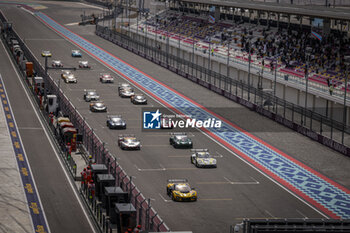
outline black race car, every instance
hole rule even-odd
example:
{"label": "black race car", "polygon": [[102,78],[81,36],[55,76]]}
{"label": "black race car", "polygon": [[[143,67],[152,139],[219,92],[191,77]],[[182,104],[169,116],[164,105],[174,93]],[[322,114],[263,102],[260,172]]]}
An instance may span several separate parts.
{"label": "black race car", "polygon": [[111,129],[126,129],[126,123],[120,115],[111,115],[107,116],[107,123],[106,121],[107,127],[109,127]]}
{"label": "black race car", "polygon": [[188,137],[186,133],[172,133],[169,135],[171,135],[169,139],[170,145],[171,145],[175,148],[193,148],[193,144],[192,140]]}

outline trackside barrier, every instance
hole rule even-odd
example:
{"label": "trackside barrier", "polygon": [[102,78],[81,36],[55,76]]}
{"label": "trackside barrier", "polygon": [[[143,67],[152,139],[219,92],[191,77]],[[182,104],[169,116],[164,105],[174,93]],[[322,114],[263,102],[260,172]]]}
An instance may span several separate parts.
{"label": "trackside barrier", "polygon": [[[24,55],[24,61],[17,61],[21,70],[22,77],[32,91],[35,101],[42,110],[40,111],[43,117],[46,121],[48,127],[51,131],[51,136],[58,140],[54,140],[58,148],[61,148],[61,155],[72,177],[76,178],[77,167],[72,157],[69,156],[67,149],[63,144],[52,123],[48,113],[41,106],[40,98],[36,94],[29,78],[25,74],[22,63],[28,61],[33,62],[33,66],[36,76],[44,77],[46,80],[46,86],[48,93],[55,94],[58,100],[60,110],[63,115],[67,115],[79,133],[83,136],[82,144],[77,146],[85,151],[85,156],[90,153],[96,163],[104,163],[108,168],[108,172],[114,176],[117,184],[125,191],[130,193],[130,201],[137,210],[137,224],[141,225],[143,230],[147,230],[155,232],[166,232],[170,230],[155,210],[151,207],[150,203],[142,194],[116,160],[116,156],[112,155],[105,146],[101,139],[96,134],[93,128],[89,126],[85,119],[77,110],[70,100],[64,93],[60,86],[60,80],[55,80],[49,75],[46,76],[44,67],[18,35],[14,29],[6,32],[2,31],[2,38],[7,44],[8,38],[15,38],[19,43]],[[110,227],[109,219],[102,214],[102,210],[98,202],[95,200],[87,204],[89,210],[93,215],[95,222],[97,222],[101,232],[110,232]],[[0,27],[3,29],[7,21],[3,13],[0,10]],[[86,202],[88,202],[87,194],[81,191],[82,199]],[[30,8],[28,10],[34,10]]]}
{"label": "trackside barrier", "polygon": [[276,97],[271,94],[242,82],[228,77],[213,71],[187,60],[184,57],[176,56],[168,52],[169,48],[164,51],[147,42],[149,38],[137,36],[129,37],[127,29],[123,33],[115,31],[97,24],[95,34],[124,48],[190,80],[250,109],[308,137],[345,155],[350,156],[350,140],[344,140],[344,138],[349,137],[350,131],[350,127],[339,122],[324,116],[318,113]]}

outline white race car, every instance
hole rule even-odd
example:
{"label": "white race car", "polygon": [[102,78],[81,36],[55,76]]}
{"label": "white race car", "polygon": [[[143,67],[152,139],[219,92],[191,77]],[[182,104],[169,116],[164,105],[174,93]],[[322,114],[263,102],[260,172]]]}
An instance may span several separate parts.
{"label": "white race car", "polygon": [[53,60],[52,63],[52,67],[63,67],[63,65],[61,61],[59,60]]}
{"label": "white race car", "polygon": [[141,149],[141,145],[140,141],[136,139],[135,135],[130,134],[128,135],[119,135],[118,139],[118,143],[119,147],[123,150],[129,149],[130,150],[139,150]]}
{"label": "white race car", "polygon": [[87,69],[91,68],[91,67],[88,62],[89,61],[79,61],[79,68],[82,68]]}
{"label": "white race car", "polygon": [[99,77],[101,83],[113,83],[114,81],[114,79],[112,75],[108,73],[101,73]]}
{"label": "white race car", "polygon": [[192,149],[191,152],[192,152],[191,159],[191,163],[198,167],[204,168],[205,167],[212,167],[216,168],[217,166],[217,162],[215,158],[209,153],[207,149]]}

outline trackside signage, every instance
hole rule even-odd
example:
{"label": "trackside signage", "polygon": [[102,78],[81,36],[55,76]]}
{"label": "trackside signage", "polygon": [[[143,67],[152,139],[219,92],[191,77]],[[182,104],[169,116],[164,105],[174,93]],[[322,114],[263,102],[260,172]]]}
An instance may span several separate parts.
{"label": "trackside signage", "polygon": [[142,112],[143,125],[142,129],[185,129],[210,128],[214,128],[219,129],[222,125],[222,121],[215,118],[209,118],[204,120],[202,119],[197,119],[189,115],[177,114],[173,113],[166,109],[162,110],[158,109],[152,110],[147,109]]}

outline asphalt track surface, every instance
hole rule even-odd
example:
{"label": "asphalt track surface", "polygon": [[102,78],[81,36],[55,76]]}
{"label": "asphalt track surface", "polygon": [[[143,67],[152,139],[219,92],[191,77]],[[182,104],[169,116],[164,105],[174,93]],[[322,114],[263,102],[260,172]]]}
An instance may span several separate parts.
{"label": "asphalt track surface", "polygon": [[52,233],[69,232],[79,232],[84,233],[93,232],[73,191],[61,167],[53,149],[26,95],[17,75],[10,62],[2,45],[0,45],[0,71],[3,78],[8,95],[25,151],[31,167],[32,173],[34,177],[49,226]]}
{"label": "asphalt track surface", "polygon": [[[196,148],[207,148],[218,157],[218,169],[195,169],[189,162],[190,151],[186,150],[175,150],[168,145],[168,133],[141,133],[140,127],[141,107],[132,105],[128,99],[120,99],[116,92],[117,84],[103,85],[99,83],[97,78],[99,73],[108,69],[84,54],[84,60],[89,60],[94,70],[86,71],[76,71],[79,85],[67,85],[62,83],[62,87],[80,112],[87,117],[87,121],[96,131],[99,137],[108,144],[108,148],[113,154],[118,155],[119,161],[128,174],[137,177],[133,180],[146,197],[153,198],[152,204],[172,230],[192,230],[196,232],[221,232],[228,231],[228,226],[232,223],[246,217],[253,218],[270,218],[274,217],[293,218],[307,217],[311,218],[322,217],[318,213],[282,189],[264,176],[257,172],[202,134],[194,131],[194,144]],[[75,28],[70,29],[75,30],[94,43],[98,44],[114,54],[131,63],[145,72],[204,105],[211,107],[231,107],[243,113],[234,115],[235,123],[243,127],[248,126],[247,116],[251,117],[251,128],[256,124],[261,124],[273,130],[279,126],[251,113],[227,100],[148,62],[113,45],[93,35],[91,28]],[[327,174],[345,186],[349,187],[348,175],[345,168],[349,161],[338,154],[293,132],[280,128],[280,131],[268,130],[254,133],[264,140],[318,170],[316,166],[325,167],[326,161],[316,163],[309,153],[313,152],[324,160],[329,158],[341,160],[342,166],[332,165]],[[32,16],[25,12],[15,8],[6,8],[4,12],[14,22],[17,32],[26,38],[26,41],[38,58],[42,50],[49,49],[53,52],[55,58],[61,59],[65,65],[77,64],[78,60],[70,57],[70,51],[74,46],[40,23]],[[105,124],[106,114],[94,114],[89,112],[87,103],[82,100],[83,88],[96,88],[109,108],[109,112],[122,114],[127,120],[128,126],[127,133],[134,133],[140,137],[143,145],[142,150],[135,152],[129,151],[125,152],[118,149],[115,143],[116,136],[121,132],[106,129]],[[189,178],[191,184],[196,187],[199,194],[199,200],[195,203],[172,203],[165,193],[166,178]],[[53,7],[45,11],[62,24],[78,21],[79,10],[70,9],[70,14],[64,16],[60,13],[56,14],[60,6]],[[149,100],[149,105],[160,106],[155,101]],[[55,78],[59,79],[59,72],[51,72]],[[165,172],[160,170],[161,166],[166,168]],[[303,148],[296,148],[297,144]]]}

